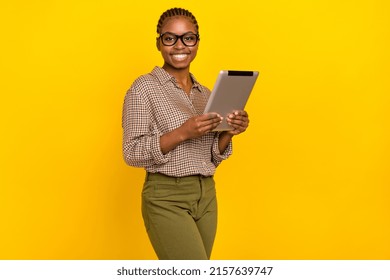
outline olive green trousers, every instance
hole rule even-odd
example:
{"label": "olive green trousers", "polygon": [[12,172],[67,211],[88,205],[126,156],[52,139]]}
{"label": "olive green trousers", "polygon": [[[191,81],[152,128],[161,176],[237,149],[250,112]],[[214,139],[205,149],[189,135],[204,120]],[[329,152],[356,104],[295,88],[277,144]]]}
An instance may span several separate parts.
{"label": "olive green trousers", "polygon": [[210,259],[212,249],[215,237],[217,224],[217,206],[215,186],[213,177],[206,177],[198,175],[183,177],[172,177],[157,173],[147,173],[142,193],[142,212],[146,229],[152,245],[159,259],[178,260],[203,260]]}

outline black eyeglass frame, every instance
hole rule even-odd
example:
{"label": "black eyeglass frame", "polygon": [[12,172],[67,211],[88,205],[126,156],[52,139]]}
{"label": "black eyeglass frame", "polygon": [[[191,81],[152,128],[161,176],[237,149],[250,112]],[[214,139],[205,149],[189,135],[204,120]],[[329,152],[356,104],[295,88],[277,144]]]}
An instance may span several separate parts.
{"label": "black eyeglass frame", "polygon": [[[178,35],[170,32],[167,32],[160,34],[158,38],[156,39],[160,39],[161,41],[164,46],[174,46],[177,42],[179,38],[183,44],[188,47],[192,47],[196,46],[198,42],[200,39],[199,33],[196,34],[192,32],[188,32],[181,35]],[[194,45],[187,45],[184,40],[183,38],[189,34],[197,36],[196,37],[196,41]],[[175,39],[173,43],[168,45],[163,42],[165,41],[161,40],[161,38],[166,34],[169,34],[175,37]]]}

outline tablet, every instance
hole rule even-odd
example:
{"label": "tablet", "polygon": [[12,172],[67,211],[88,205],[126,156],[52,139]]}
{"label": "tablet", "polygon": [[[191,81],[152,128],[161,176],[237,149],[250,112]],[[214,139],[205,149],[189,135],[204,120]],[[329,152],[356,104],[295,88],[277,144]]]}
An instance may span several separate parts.
{"label": "tablet", "polygon": [[259,74],[259,71],[241,71],[221,70],[218,77],[205,108],[204,113],[208,113],[212,112],[220,114],[223,118],[222,123],[213,131],[224,131],[234,129],[226,122],[226,117],[235,110],[243,110],[251,93]]}

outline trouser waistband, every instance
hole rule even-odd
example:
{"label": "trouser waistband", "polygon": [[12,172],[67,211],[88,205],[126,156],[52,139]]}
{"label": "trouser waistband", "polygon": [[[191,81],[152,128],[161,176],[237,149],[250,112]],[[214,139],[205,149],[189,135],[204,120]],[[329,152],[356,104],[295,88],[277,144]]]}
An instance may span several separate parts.
{"label": "trouser waistband", "polygon": [[213,176],[206,176],[199,174],[186,176],[182,177],[178,177],[170,176],[160,173],[153,173],[147,172],[146,175],[146,180],[155,181],[155,180],[164,181],[169,182],[167,181],[174,182],[172,181],[179,182],[179,181],[184,182],[196,181],[213,178]]}

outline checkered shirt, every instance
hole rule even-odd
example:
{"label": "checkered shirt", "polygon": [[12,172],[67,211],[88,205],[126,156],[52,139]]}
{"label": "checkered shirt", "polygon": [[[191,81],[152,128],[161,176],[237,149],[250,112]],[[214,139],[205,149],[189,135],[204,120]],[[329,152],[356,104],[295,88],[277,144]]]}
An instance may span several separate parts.
{"label": "checkered shirt", "polygon": [[194,84],[189,96],[179,87],[175,78],[159,67],[155,67],[152,72],[136,79],[128,91],[124,100],[122,124],[123,130],[123,154],[125,162],[129,165],[137,167],[144,167],[147,172],[155,173],[159,172],[169,176],[180,177],[198,174],[206,176],[213,175],[217,166],[232,153],[232,142],[222,154],[219,153],[218,142],[219,132],[211,132],[201,137],[185,141],[164,155],[160,150],[160,136],[177,128],[191,117],[202,114],[210,94],[210,90],[198,83],[192,73],[191,76]]}

